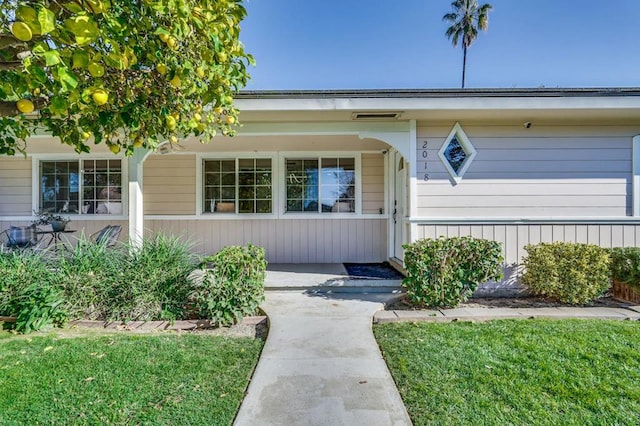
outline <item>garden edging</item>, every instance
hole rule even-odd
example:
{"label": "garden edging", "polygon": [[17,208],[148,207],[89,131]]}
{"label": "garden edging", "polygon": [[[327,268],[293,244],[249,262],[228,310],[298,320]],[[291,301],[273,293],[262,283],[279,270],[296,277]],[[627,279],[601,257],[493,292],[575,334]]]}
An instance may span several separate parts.
{"label": "garden edging", "polygon": [[[129,331],[190,331],[217,328],[219,328],[212,324],[210,320],[199,319],[199,320],[156,321],[131,321],[127,322],[119,321],[76,320],[67,322],[69,326]],[[245,317],[237,325],[254,327],[267,324],[267,316],[252,316],[250,317]],[[0,316],[0,322],[4,322],[11,323],[16,321],[15,317]]]}

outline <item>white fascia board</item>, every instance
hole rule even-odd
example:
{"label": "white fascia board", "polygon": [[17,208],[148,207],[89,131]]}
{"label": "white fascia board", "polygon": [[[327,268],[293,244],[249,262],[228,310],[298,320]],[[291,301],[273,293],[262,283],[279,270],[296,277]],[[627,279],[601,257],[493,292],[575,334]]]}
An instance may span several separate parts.
{"label": "white fascia board", "polygon": [[640,109],[640,97],[617,96],[613,97],[477,97],[425,98],[365,98],[279,99],[235,99],[235,106],[242,111],[310,111],[394,110],[503,110],[507,109],[522,110],[536,110],[557,109],[561,110],[600,109]]}

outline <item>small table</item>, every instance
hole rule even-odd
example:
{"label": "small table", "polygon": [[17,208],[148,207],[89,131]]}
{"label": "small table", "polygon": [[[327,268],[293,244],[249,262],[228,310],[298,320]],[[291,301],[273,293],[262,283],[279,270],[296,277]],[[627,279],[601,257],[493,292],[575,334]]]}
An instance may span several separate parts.
{"label": "small table", "polygon": [[61,238],[61,234],[65,234],[72,233],[76,232],[76,230],[70,230],[66,229],[61,231],[56,231],[50,230],[52,231],[43,230],[35,232],[40,235],[49,235],[50,237],[46,247],[47,248],[53,245],[53,250],[57,252],[62,248],[68,251],[71,251],[71,247]]}

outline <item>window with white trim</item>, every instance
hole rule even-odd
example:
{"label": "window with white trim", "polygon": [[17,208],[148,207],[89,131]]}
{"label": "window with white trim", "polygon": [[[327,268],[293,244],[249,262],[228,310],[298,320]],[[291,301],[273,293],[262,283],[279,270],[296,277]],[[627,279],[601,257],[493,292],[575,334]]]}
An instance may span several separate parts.
{"label": "window with white trim", "polygon": [[204,175],[203,186],[203,212],[208,213],[272,213],[273,209],[272,181],[273,170],[271,158],[235,158],[233,159],[209,159],[203,160],[203,171]]}
{"label": "window with white trim", "polygon": [[308,213],[356,213],[356,199],[355,194],[356,182],[355,157],[322,157],[320,158],[286,158],[285,163],[285,197],[286,201],[285,212]]}
{"label": "window with white trim", "polygon": [[122,202],[122,161],[118,159],[93,160],[43,160],[39,162],[39,210],[45,211],[78,214],[112,214],[119,215],[123,213]]}

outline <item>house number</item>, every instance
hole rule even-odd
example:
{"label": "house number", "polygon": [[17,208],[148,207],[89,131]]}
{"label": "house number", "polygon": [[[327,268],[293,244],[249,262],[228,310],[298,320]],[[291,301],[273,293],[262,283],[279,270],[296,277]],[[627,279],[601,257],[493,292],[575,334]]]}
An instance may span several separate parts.
{"label": "house number", "polygon": [[424,164],[423,181],[428,182],[430,179],[428,171],[428,165],[427,161],[428,153],[427,151],[428,147],[428,142],[424,141],[422,145],[422,157],[425,161]]}

